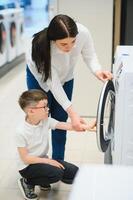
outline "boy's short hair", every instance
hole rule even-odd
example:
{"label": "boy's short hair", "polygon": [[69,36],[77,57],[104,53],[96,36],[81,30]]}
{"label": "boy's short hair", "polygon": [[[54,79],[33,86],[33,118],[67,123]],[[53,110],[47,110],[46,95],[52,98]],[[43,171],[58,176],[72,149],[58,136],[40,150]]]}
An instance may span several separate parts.
{"label": "boy's short hair", "polygon": [[30,89],[32,90],[28,90],[24,92],[23,92],[19,98],[18,102],[20,106],[23,110],[27,107],[30,106],[34,106],[41,100],[48,99],[48,98],[45,92],[41,90],[37,89]]}

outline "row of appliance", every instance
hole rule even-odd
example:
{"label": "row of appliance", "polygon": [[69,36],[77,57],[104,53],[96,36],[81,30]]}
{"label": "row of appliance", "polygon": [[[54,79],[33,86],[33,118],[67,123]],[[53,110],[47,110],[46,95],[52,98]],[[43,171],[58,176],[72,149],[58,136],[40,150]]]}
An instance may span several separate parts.
{"label": "row of appliance", "polygon": [[98,108],[97,115],[97,138],[98,146],[100,151],[105,153],[104,156],[106,164],[125,165],[133,165],[133,46],[118,46],[115,55],[113,67],[113,81],[107,81],[104,85],[100,95]]}
{"label": "row of appliance", "polygon": [[14,60],[14,59],[22,54],[23,54],[24,50],[23,42],[24,32],[24,18],[23,9],[21,8],[16,8],[14,9],[9,9],[1,10],[0,13],[0,67],[1,67],[5,64]]}

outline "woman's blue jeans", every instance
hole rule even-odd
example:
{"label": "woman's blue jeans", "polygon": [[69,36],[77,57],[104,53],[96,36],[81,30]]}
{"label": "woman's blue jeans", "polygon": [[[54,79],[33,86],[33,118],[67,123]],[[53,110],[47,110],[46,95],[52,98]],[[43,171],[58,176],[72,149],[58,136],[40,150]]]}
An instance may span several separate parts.
{"label": "woman's blue jeans", "polygon": [[[55,159],[64,160],[65,147],[66,141],[66,131],[57,129],[56,130],[52,130],[52,158]],[[51,117],[56,119],[60,121],[64,121],[65,122],[67,120],[68,116],[66,112],[59,104],[55,99],[53,95],[50,91],[46,92],[46,93],[48,97],[48,103],[50,110]],[[26,72],[26,76],[27,84],[28,89],[42,89],[37,81],[27,66]],[[71,80],[67,82],[63,85],[63,88],[69,100],[71,100],[72,96],[73,86],[73,80]]]}

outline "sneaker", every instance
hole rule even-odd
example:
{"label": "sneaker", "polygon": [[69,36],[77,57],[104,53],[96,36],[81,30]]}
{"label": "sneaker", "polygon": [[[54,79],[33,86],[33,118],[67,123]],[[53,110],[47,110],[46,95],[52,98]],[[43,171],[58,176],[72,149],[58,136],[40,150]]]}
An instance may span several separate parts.
{"label": "sneaker", "polygon": [[30,185],[25,182],[24,178],[22,178],[18,180],[18,184],[20,189],[22,193],[24,198],[27,200],[37,200],[38,198],[37,194],[34,193],[34,186]]}
{"label": "sneaker", "polygon": [[44,186],[40,186],[40,189],[44,191],[48,191],[51,190],[51,185],[42,185]]}

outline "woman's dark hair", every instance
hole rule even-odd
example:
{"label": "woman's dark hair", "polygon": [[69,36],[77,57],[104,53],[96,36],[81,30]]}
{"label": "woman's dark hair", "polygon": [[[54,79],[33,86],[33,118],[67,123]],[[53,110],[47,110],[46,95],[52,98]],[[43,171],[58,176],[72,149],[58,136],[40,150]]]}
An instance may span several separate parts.
{"label": "woman's dark hair", "polygon": [[51,79],[51,62],[50,45],[50,41],[54,41],[70,37],[76,37],[76,36],[78,33],[77,25],[76,24],[72,18],[66,15],[64,15],[60,14],[60,15],[55,16],[51,21],[48,27],[41,31],[35,34],[34,33],[32,44],[32,60],[35,62],[38,72],[42,74],[42,77],[44,81],[48,81],[46,80],[50,77]]}

